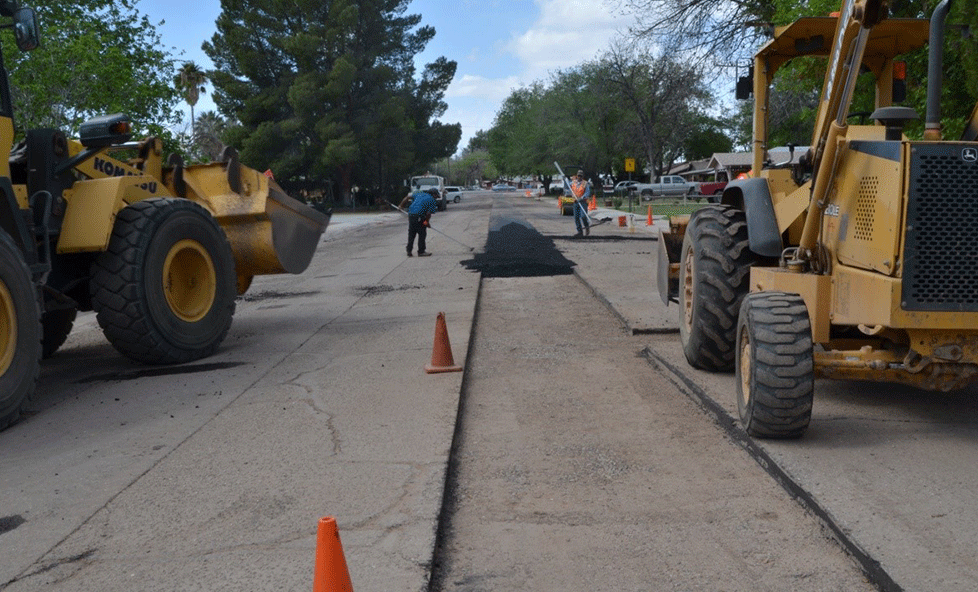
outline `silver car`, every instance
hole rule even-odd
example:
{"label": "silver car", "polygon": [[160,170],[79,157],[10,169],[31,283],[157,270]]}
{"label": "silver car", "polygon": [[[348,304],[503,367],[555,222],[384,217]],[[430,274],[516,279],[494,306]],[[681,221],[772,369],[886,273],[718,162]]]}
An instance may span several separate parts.
{"label": "silver car", "polygon": [[457,186],[446,186],[445,189],[446,195],[446,199],[455,203],[459,203],[461,198],[462,188]]}

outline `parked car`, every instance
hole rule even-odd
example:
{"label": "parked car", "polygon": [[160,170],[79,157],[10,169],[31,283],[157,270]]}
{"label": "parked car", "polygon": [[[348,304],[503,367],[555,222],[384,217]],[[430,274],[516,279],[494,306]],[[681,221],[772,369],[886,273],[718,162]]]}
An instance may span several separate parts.
{"label": "parked car", "polygon": [[698,190],[699,194],[709,196],[722,194],[723,190],[728,183],[724,181],[719,182],[702,182],[698,183]]}
{"label": "parked car", "polygon": [[449,201],[451,201],[456,204],[460,202],[461,194],[463,190],[462,187],[456,186],[445,186],[446,198]]}
{"label": "parked car", "polygon": [[506,184],[497,184],[492,186],[492,191],[502,192],[503,191],[517,191],[517,188],[514,186]]}
{"label": "parked car", "polygon": [[614,195],[625,195],[639,183],[637,181],[629,180],[624,180],[619,182],[614,186],[613,191]]}
{"label": "parked car", "polygon": [[642,197],[643,200],[650,200],[654,197],[671,197],[691,195],[697,192],[697,185],[689,182],[681,176],[675,175],[664,175],[657,182],[648,184],[640,183],[636,184],[633,190],[638,192]]}

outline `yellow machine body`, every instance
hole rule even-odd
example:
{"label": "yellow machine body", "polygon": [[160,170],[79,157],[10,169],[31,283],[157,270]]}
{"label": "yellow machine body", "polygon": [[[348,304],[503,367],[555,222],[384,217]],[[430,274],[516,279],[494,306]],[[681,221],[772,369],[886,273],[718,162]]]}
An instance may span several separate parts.
{"label": "yellow machine body", "polygon": [[[286,273],[300,273],[306,269],[329,220],[328,216],[289,196],[271,179],[262,173],[239,164],[233,155],[224,162],[183,167],[180,163],[165,167],[161,162],[159,141],[151,138],[135,146],[114,147],[79,164],[74,169],[84,177],[63,192],[66,205],[65,219],[57,245],[57,253],[99,252],[107,247],[117,213],[127,205],[152,197],[181,197],[197,202],[211,213],[225,232],[234,254],[239,293],[244,293],[255,275]],[[139,152],[140,157],[129,159],[114,158],[112,153],[122,151]],[[68,152],[73,156],[84,150],[81,145],[71,140]]]}
{"label": "yellow machine body", "polygon": [[[977,247],[974,230],[978,225],[978,187],[978,131],[963,141],[910,141],[904,136],[894,139],[883,125],[846,125],[850,96],[843,94],[844,61],[853,51],[832,51],[862,45],[861,67],[876,75],[876,109],[891,106],[895,57],[928,44],[930,22],[922,19],[888,19],[860,28],[853,15],[848,24],[835,17],[803,18],[789,26],[776,28],[775,37],[757,52],[754,62],[754,178],[745,183],[764,181],[766,198],[784,252],[763,254],[767,259],[750,268],[750,291],[795,293],[803,298],[811,321],[815,375],[819,377],[897,382],[942,392],[963,387],[978,377],[978,276]],[[774,167],[768,156],[769,88],[779,68],[798,56],[828,56],[829,66],[809,157],[814,164],[814,175],[796,175],[790,166]],[[688,219],[677,219],[659,236],[658,287],[664,302],[674,301],[683,281],[679,261]],[[747,186],[736,182],[727,186],[721,203],[747,211]],[[972,115],[970,128],[978,129],[978,115]]]}

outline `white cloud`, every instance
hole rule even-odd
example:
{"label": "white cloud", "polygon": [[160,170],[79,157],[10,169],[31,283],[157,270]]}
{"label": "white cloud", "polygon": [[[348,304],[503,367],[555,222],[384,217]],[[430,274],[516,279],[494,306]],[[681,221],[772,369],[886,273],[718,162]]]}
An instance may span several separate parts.
{"label": "white cloud", "polygon": [[[525,30],[513,32],[510,37],[494,44],[500,60],[509,55],[517,61],[517,73],[501,78],[491,78],[461,71],[446,91],[449,108],[441,120],[461,122],[463,128],[461,150],[476,131],[489,129],[502,102],[517,88],[539,81],[546,81],[553,72],[578,65],[594,58],[609,48],[613,39],[624,34],[631,20],[618,14],[612,7],[618,4],[613,0],[598,2],[591,0],[534,0],[540,11],[534,20],[528,20]],[[468,54],[468,62],[459,65],[476,66],[477,57],[485,57],[477,47]]]}
{"label": "white cloud", "polygon": [[511,76],[501,79],[491,79],[474,75],[464,74],[459,78],[455,78],[446,91],[446,97],[469,97],[480,98],[492,101],[501,101],[508,97],[512,90],[519,85],[517,77]]}
{"label": "white cloud", "polygon": [[539,18],[524,33],[514,36],[507,48],[523,63],[523,79],[529,82],[545,78],[549,73],[559,69],[571,67],[594,58],[607,49],[614,38],[623,34],[630,20],[613,12],[605,3],[588,0],[535,0],[540,8]]}

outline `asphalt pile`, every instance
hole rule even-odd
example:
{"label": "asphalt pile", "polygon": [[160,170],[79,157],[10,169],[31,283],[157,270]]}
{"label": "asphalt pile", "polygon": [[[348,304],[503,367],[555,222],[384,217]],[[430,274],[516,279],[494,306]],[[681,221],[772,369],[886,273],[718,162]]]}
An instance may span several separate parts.
{"label": "asphalt pile", "polygon": [[477,254],[473,259],[460,262],[469,270],[482,272],[483,277],[493,278],[520,277],[540,277],[572,274],[575,263],[565,258],[557,248],[553,240],[543,235],[534,229],[512,222],[489,232],[484,253]]}

